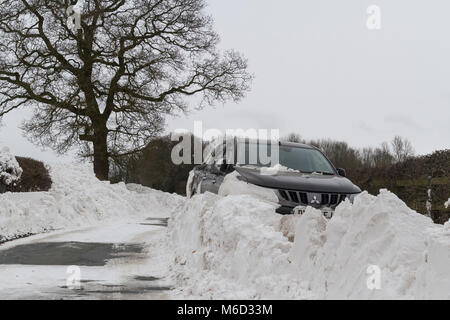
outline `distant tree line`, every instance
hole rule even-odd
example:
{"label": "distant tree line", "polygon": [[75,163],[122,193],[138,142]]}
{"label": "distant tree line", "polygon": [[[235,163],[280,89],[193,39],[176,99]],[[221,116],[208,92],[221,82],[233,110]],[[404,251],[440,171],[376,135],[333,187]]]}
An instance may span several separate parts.
{"label": "distant tree line", "polygon": [[378,147],[368,147],[357,149],[350,147],[347,142],[341,141],[336,141],[331,139],[307,140],[303,139],[299,134],[291,133],[281,139],[285,141],[303,143],[315,146],[323,151],[328,158],[332,161],[335,166],[344,168],[350,171],[353,171],[358,168],[381,168],[390,166],[396,163],[404,161],[414,156],[415,152],[410,140],[396,135],[390,143],[384,142]]}
{"label": "distant tree line", "polygon": [[[152,139],[152,140],[143,151],[123,157],[119,157],[115,158],[110,167],[110,179],[113,183],[123,181],[127,183],[137,183],[149,187],[167,192],[185,195],[186,187],[186,183],[189,173],[195,165],[193,164],[185,164],[177,165],[172,162],[171,155],[172,149],[179,141],[171,141],[170,135]],[[196,138],[192,135],[192,146]],[[192,159],[191,163],[194,163],[193,155],[191,155]]]}

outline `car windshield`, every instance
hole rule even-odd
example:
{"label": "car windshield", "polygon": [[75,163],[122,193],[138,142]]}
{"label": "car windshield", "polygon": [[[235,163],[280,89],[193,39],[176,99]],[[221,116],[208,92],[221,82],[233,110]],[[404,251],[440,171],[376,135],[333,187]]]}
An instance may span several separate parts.
{"label": "car windshield", "polygon": [[[317,173],[334,175],[334,169],[330,163],[321,152],[315,149],[297,147],[279,146],[279,155],[278,160],[279,164],[291,169],[297,170],[304,173]],[[271,156],[271,151],[270,144],[245,142],[245,161],[237,161],[242,165],[254,165],[262,167],[267,167],[274,164],[267,163],[267,161],[263,161],[260,157],[262,155],[269,157]],[[262,146],[265,150],[259,150]],[[238,160],[239,158],[239,147],[238,149]]]}

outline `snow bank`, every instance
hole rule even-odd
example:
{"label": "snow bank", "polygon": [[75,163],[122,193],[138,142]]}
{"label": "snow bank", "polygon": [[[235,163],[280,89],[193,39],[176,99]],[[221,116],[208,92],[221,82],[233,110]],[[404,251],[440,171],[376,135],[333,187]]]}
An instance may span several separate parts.
{"label": "snow bank", "polygon": [[[384,190],[376,197],[364,193],[357,197],[353,205],[347,201],[338,207],[332,219],[328,223],[318,210],[309,209],[301,218],[296,227],[294,244],[291,251],[291,258],[298,272],[302,273],[309,283],[309,287],[318,295],[326,298],[377,299],[416,298],[450,298],[450,233],[441,226],[433,224],[431,220],[410,209],[392,193]],[[369,265],[380,269],[380,289],[369,290],[367,285]]]}
{"label": "snow bank", "polygon": [[220,186],[218,194],[222,196],[237,195],[250,195],[264,201],[266,201],[274,203],[278,203],[278,198],[274,192],[270,189],[259,187],[255,185],[247,183],[238,179],[239,175],[238,171],[233,171],[235,172],[226,175],[223,182]]}
{"label": "snow bank", "polygon": [[1,183],[7,186],[18,181],[22,174],[22,169],[13,155],[11,155],[9,150],[6,146],[0,150],[0,183]]}
{"label": "snow bank", "polygon": [[176,257],[173,272],[177,274],[175,294],[187,298],[213,298],[236,299],[259,298],[305,297],[310,294],[300,285],[300,279],[293,280],[294,273],[290,272],[289,252],[292,245],[278,230],[279,216],[273,213],[277,205],[261,201],[249,195],[235,195],[223,197],[208,193],[195,196],[187,201],[183,209],[174,215],[169,225]]}
{"label": "snow bank", "polygon": [[[225,197],[209,194],[197,195],[186,202],[183,209],[174,215],[169,226],[176,256],[174,270],[178,275],[176,281],[179,287],[177,294],[181,297],[290,299],[307,298],[341,298],[345,299],[450,298],[450,223],[443,226],[433,224],[431,220],[411,210],[393,194],[387,191],[383,191],[376,197],[363,192],[352,205],[348,200],[341,204],[331,220],[325,219],[319,211],[309,207],[303,216],[282,216],[274,213],[275,205],[250,195],[232,195]],[[380,271],[380,289],[370,290],[367,284],[374,268]]]}
{"label": "snow bank", "polygon": [[112,185],[108,182],[99,181],[95,176],[90,165],[52,165],[49,170],[53,182],[52,187],[48,192],[22,193],[7,193],[0,196],[0,241],[59,228],[83,226],[105,220],[118,219],[125,219],[135,216],[148,216],[169,217],[172,211],[184,201],[183,197],[165,193],[140,186],[133,185],[127,186],[122,183]]}

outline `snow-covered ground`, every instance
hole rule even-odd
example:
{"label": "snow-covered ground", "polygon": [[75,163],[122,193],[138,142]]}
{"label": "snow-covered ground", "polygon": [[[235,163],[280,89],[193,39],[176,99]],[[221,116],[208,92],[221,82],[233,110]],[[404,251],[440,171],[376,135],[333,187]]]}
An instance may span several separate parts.
{"label": "snow-covered ground", "polygon": [[[393,194],[383,189],[377,197],[362,192],[352,205],[348,200],[340,205],[331,220],[325,219],[319,211],[309,207],[304,215],[283,216],[275,213],[276,203],[272,193],[236,180],[236,174],[228,175],[217,196],[209,193],[194,196],[190,199],[157,191],[137,185],[111,184],[96,179],[89,165],[52,165],[49,170],[54,184],[49,192],[6,194],[0,195],[0,236],[3,240],[50,230],[63,229],[43,236],[66,241],[88,241],[115,243],[125,241],[121,238],[122,230],[130,242],[145,242],[147,248],[153,243],[165,254],[151,259],[160,259],[158,270],[170,268],[170,282],[173,286],[171,298],[317,299],[328,298],[357,299],[437,298],[450,299],[450,221],[443,226],[433,224],[431,220],[411,210]],[[170,217],[167,233],[153,238],[154,233],[145,231],[139,222],[150,217]],[[70,238],[71,230],[87,226],[92,227],[84,240],[84,231],[78,232],[76,238]],[[1,245],[0,249],[13,247],[19,243],[34,243],[34,237]],[[20,275],[33,280],[32,268],[22,267]],[[6,276],[5,281],[20,294],[20,288]],[[42,287],[46,280],[42,278],[34,280]],[[138,239],[132,236],[134,230],[139,231]],[[139,274],[144,273],[140,266]]]}
{"label": "snow-covered ground", "polygon": [[99,181],[93,173],[92,166],[79,164],[67,165],[50,165],[50,174],[53,182],[51,190],[47,192],[17,193],[0,194],[0,241],[16,238],[24,235],[39,233],[50,230],[65,228],[82,227],[109,220],[113,220],[144,216],[163,216],[168,215],[184,201],[183,197],[133,185],[126,185],[122,183],[114,184]]}
{"label": "snow-covered ground", "polygon": [[[302,216],[281,216],[274,212],[276,205],[270,202],[265,195],[258,197],[251,190],[243,196],[232,192],[226,197],[210,194],[196,195],[185,203],[183,210],[175,213],[170,227],[176,263],[173,268],[176,284],[175,297],[190,298],[221,298],[294,299],[317,298],[368,299],[395,299],[450,298],[450,221],[444,226],[435,224],[428,218],[410,209],[392,193],[383,189],[377,197],[363,192],[352,205],[348,200],[340,205],[331,220],[325,219],[320,211],[311,208]],[[235,190],[246,189],[233,179],[230,179],[231,188],[224,186],[221,190]]]}

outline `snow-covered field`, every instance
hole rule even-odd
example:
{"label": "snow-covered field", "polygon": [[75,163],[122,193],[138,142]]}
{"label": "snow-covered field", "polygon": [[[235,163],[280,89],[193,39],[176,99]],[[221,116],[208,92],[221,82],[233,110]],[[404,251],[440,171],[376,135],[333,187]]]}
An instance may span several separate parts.
{"label": "snow-covered field", "polygon": [[29,234],[34,234],[56,229],[88,226],[97,223],[109,220],[120,219],[143,216],[168,216],[176,207],[181,205],[184,200],[181,196],[169,194],[135,185],[113,184],[99,181],[93,174],[92,166],[79,164],[67,165],[50,165],[50,174],[53,181],[52,188],[47,192],[17,193],[6,193],[0,195],[0,241],[17,238]]}
{"label": "snow-covered field", "polygon": [[331,298],[354,299],[397,299],[450,298],[450,221],[443,226],[433,224],[431,220],[411,210],[393,194],[383,189],[377,197],[362,192],[352,205],[348,200],[340,205],[331,220],[325,219],[319,211],[309,208],[303,216],[282,216],[275,213],[276,206],[272,193],[236,180],[234,174],[227,177],[219,195],[207,194],[197,195],[189,199],[136,185],[110,184],[96,179],[89,165],[52,165],[50,169],[53,185],[49,192],[6,194],[0,195],[0,239],[11,239],[32,233],[40,233],[50,230],[80,227],[112,221],[149,217],[170,216],[167,238],[158,245],[167,245],[167,262],[174,285],[172,298],[279,299],[316,299]]}
{"label": "snow-covered field", "polygon": [[[367,299],[421,299],[425,298],[450,299],[450,221],[444,226],[435,224],[429,219],[410,209],[392,193],[383,189],[377,197],[363,192],[352,204],[347,201],[341,204],[331,220],[326,220],[319,211],[309,207],[304,216],[282,216],[274,213],[275,205],[267,200],[266,194],[257,198],[252,191],[245,195],[231,194],[225,197],[209,194],[197,195],[185,202],[184,209],[174,214],[170,229],[175,255],[174,272],[177,284],[176,297],[191,298],[297,299],[310,298]],[[223,188],[238,190],[237,182],[229,180],[234,188]]]}

